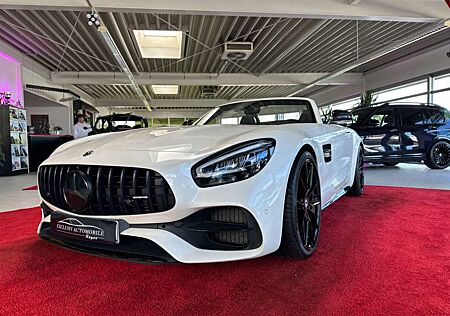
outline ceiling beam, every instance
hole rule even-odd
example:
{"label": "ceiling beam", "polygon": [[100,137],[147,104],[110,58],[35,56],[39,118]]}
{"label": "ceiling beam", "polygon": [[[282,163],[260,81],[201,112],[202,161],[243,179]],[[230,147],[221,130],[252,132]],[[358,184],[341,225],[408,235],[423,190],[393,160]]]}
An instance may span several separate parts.
{"label": "ceiling beam", "polygon": [[[266,85],[303,85],[308,84],[324,76],[328,75],[328,73],[271,73],[259,76],[243,73],[212,74],[206,73],[142,73],[134,75],[135,82],[140,85],[159,84],[168,84],[192,86],[214,85],[219,86],[243,86]],[[106,72],[51,72],[51,81],[55,84],[94,84],[99,85],[126,84],[130,83],[128,78],[124,73]],[[358,84],[363,81],[363,74],[359,73],[345,73],[320,83],[323,85],[339,85]]]}
{"label": "ceiling beam", "polygon": [[[151,106],[155,108],[162,107],[174,107],[197,108],[202,109],[206,108],[211,108],[231,101],[223,99],[152,99]],[[96,103],[96,107],[142,107],[142,102],[138,99],[97,99]]]}
{"label": "ceiling beam", "polygon": [[[445,18],[448,14],[448,8],[444,1],[378,0],[363,1],[357,5],[348,5],[349,1],[323,0],[319,1],[303,0],[253,1],[231,0],[226,1],[220,0],[170,0],[130,0],[126,1],[120,0],[95,0],[94,3],[98,11],[103,12],[107,11],[118,12],[146,12],[163,13],[168,12],[186,14],[245,16],[272,16],[297,18],[343,19],[374,20],[404,21],[417,22],[430,22]],[[18,9],[75,10],[86,9],[85,0],[0,0],[0,7]]]}

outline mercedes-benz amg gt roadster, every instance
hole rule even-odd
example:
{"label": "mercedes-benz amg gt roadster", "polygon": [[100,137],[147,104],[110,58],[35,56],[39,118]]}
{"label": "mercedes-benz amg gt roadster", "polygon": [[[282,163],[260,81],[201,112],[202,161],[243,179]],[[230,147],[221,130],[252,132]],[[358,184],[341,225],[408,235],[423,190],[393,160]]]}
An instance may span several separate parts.
{"label": "mercedes-benz amg gt roadster", "polygon": [[42,201],[42,218],[38,230],[40,237],[66,247],[95,254],[155,262],[178,262],[189,263],[216,262],[254,258],[277,251],[289,258],[307,258],[316,250],[319,238],[321,211],[344,194],[362,195],[364,185],[362,139],[352,130],[341,126],[323,124],[315,101],[305,98],[272,98],[234,102],[214,108],[190,126],[143,129],[91,136],[61,145],[40,167],[38,173],[39,190]]}

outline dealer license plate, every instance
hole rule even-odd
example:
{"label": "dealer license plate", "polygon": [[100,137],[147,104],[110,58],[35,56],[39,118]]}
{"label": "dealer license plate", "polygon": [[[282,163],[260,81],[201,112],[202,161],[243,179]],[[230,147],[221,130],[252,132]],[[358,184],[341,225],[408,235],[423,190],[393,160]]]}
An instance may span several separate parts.
{"label": "dealer license plate", "polygon": [[115,244],[119,243],[119,226],[117,221],[100,220],[100,219],[83,218],[74,216],[68,216],[64,214],[56,212],[52,212],[51,219],[51,231],[55,234],[75,239],[94,242],[110,244]]}

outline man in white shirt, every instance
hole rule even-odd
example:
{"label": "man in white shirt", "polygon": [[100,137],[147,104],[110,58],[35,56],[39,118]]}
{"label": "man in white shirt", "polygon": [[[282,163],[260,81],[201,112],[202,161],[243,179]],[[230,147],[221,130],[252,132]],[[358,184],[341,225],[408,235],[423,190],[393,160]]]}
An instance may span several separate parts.
{"label": "man in white shirt", "polygon": [[84,115],[80,114],[78,114],[77,117],[78,122],[74,125],[73,130],[73,135],[74,139],[77,139],[82,138],[88,136],[89,132],[93,131],[92,130],[92,128],[87,122],[86,124]]}

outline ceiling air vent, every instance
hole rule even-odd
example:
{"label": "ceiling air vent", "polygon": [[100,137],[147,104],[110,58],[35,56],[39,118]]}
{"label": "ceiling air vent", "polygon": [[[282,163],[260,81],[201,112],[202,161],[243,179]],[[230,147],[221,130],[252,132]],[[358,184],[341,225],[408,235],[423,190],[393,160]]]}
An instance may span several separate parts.
{"label": "ceiling air vent", "polygon": [[219,87],[217,86],[202,86],[201,89],[201,95],[204,96],[211,97],[215,97],[219,89]]}
{"label": "ceiling air vent", "polygon": [[226,60],[231,60],[235,61],[240,60],[245,60],[249,58],[253,51],[253,43],[251,42],[226,42],[224,45],[224,51],[222,56],[221,59]]}

